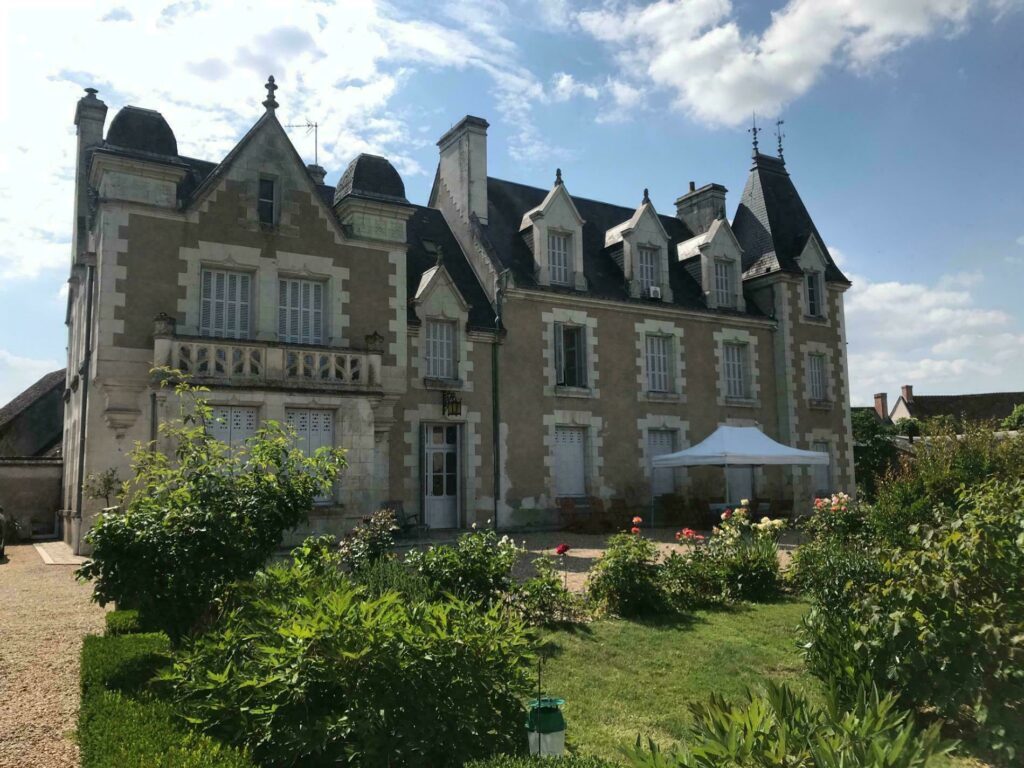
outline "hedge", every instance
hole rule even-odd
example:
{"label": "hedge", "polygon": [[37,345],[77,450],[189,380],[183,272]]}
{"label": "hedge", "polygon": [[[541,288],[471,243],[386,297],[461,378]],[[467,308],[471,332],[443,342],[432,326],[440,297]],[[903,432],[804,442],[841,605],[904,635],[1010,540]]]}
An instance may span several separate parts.
{"label": "hedge", "polygon": [[527,757],[500,755],[485,760],[468,763],[463,768],[536,768],[541,765],[545,768],[618,768],[621,764],[589,756],[568,756],[557,758],[547,758],[540,760],[534,757]]}
{"label": "hedge", "polygon": [[125,609],[111,611],[106,614],[106,636],[116,635],[138,633],[143,631],[137,610],[131,610]]}
{"label": "hedge", "polygon": [[82,696],[78,733],[82,768],[253,768],[253,764],[246,754],[188,729],[167,703],[157,698],[147,690],[149,681],[169,660],[170,642],[164,633],[87,636],[82,646],[81,679]]}

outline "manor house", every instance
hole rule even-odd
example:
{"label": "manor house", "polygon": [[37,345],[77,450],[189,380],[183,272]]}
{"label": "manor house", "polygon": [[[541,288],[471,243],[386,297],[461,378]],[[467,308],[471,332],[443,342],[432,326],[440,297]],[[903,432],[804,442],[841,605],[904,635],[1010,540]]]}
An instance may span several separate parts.
{"label": "manor house", "polygon": [[157,439],[157,424],[177,414],[174,396],[150,374],[154,365],[178,368],[209,388],[216,438],[240,446],[266,419],[292,424],[304,451],[331,444],[347,449],[348,469],[311,513],[310,530],[340,532],[387,500],[432,528],[459,528],[494,517],[502,527],[555,524],[568,499],[583,510],[625,498],[675,497],[697,505],[726,500],[722,468],[651,471],[652,457],[700,442],[720,424],[755,425],[780,443],[829,453],[830,465],[812,468],[729,468],[730,495],[768,500],[779,513],[804,505],[813,493],[854,488],[843,296],[850,284],[831,258],[781,158],[754,152],[745,188],[730,224],[723,185],[690,186],[661,214],[645,190],[622,190],[617,205],[573,195],[569,167],[534,185],[488,176],[488,122],[468,115],[440,137],[436,177],[425,205],[409,202],[401,176],[386,158],[364,154],[351,161],[335,186],[325,185],[326,169],[303,161],[280,124],[272,80],[261,116],[228,155],[213,162],[180,155],[175,133],[160,112],[126,105],[106,124],[107,107],[92,88],[76,105],[77,164],[72,262],[67,309],[68,361],[64,415],[64,537],[76,548],[102,502],[83,496],[82,478],[115,467],[126,478],[132,445]]}

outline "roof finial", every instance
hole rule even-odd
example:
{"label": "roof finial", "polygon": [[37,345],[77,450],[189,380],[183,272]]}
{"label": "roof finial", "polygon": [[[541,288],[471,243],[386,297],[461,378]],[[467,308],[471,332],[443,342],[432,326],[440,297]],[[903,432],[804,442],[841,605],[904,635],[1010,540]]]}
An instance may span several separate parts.
{"label": "roof finial", "polygon": [[752,134],[753,138],[753,157],[756,158],[758,154],[758,134],[762,129],[757,128],[756,119],[756,111],[752,113],[752,127],[748,129],[748,132]]}
{"label": "roof finial", "polygon": [[556,168],[555,186],[560,186],[563,184],[562,177],[561,168]]}
{"label": "roof finial", "polygon": [[780,119],[776,121],[777,151],[780,160],[784,165],[783,140],[785,136],[782,130],[782,127],[785,121]]}
{"label": "roof finial", "polygon": [[274,93],[278,87],[275,83],[274,75],[270,75],[266,84],[265,87],[267,91],[267,98],[262,103],[268,111],[274,111],[278,106]]}
{"label": "roof finial", "polygon": [[649,204],[650,202],[649,192],[648,188],[644,188],[643,193],[643,197],[642,204]]}

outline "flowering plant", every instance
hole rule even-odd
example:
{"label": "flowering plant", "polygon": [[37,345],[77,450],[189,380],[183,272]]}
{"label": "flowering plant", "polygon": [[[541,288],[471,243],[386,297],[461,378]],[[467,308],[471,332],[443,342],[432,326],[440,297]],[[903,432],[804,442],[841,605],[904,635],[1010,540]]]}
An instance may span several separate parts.
{"label": "flowering plant", "polygon": [[570,550],[570,546],[565,543],[561,543],[556,547],[555,552],[557,555],[562,556],[566,554]]}

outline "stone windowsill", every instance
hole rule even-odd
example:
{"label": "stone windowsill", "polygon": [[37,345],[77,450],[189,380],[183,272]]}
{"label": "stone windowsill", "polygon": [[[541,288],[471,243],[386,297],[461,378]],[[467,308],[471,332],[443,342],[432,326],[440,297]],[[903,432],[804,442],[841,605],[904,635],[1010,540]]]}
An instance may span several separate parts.
{"label": "stone windowsill", "polygon": [[725,405],[732,407],[740,407],[755,408],[760,406],[759,400],[752,398],[745,398],[725,397]]}
{"label": "stone windowsill", "polygon": [[645,401],[654,402],[676,403],[681,401],[682,397],[679,393],[669,392],[646,391],[643,393]]}
{"label": "stone windowsill", "polygon": [[584,387],[574,387],[562,385],[555,386],[555,396],[560,397],[591,398],[594,396],[593,392],[590,388]]}
{"label": "stone windowsill", "polygon": [[436,390],[462,390],[464,387],[464,382],[460,379],[448,379],[429,377],[423,377],[423,385],[425,389]]}
{"label": "stone windowsill", "polygon": [[829,411],[833,409],[834,402],[830,401],[810,400],[809,407],[814,410]]}
{"label": "stone windowsill", "polygon": [[828,318],[823,315],[810,315],[805,313],[803,316],[803,321],[805,322],[822,325],[828,325]]}

